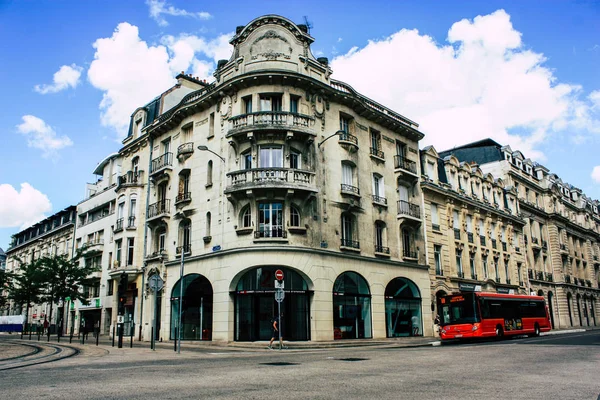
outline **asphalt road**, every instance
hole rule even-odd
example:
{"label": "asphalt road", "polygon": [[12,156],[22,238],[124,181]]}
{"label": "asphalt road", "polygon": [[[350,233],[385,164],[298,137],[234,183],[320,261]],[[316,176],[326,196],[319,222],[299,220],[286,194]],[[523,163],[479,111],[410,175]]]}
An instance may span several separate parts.
{"label": "asphalt road", "polygon": [[372,399],[600,399],[600,330],[582,333],[507,340],[500,342],[470,343],[418,348],[370,347],[288,351],[220,351],[208,349],[183,352],[179,355],[169,350],[151,351],[147,349],[101,349],[91,345],[78,356],[48,364],[0,372],[0,399],[34,398],[55,399]]}

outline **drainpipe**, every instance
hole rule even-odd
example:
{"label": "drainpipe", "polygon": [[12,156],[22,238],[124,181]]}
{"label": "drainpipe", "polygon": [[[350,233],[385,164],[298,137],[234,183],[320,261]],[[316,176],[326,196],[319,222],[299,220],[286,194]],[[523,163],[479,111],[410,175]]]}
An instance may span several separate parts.
{"label": "drainpipe", "polygon": [[149,139],[150,153],[148,166],[147,181],[146,199],[144,231],[143,253],[142,255],[143,259],[142,276],[141,298],[140,303],[139,331],[139,336],[138,340],[141,341],[142,339],[142,332],[143,310],[145,290],[145,275],[147,267],[146,257],[147,249],[148,226],[147,219],[149,208],[150,184],[150,172],[152,160],[153,150],[153,139],[150,135]]}

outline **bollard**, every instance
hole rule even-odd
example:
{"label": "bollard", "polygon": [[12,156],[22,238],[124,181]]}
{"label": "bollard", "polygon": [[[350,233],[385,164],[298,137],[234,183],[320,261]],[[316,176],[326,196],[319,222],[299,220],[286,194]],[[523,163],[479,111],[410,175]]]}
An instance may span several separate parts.
{"label": "bollard", "polygon": [[39,329],[37,333],[39,334],[37,335],[38,337],[37,339],[39,343],[40,339],[40,334]]}
{"label": "bollard", "polygon": [[133,346],[133,336],[134,332],[132,332],[132,335],[130,337],[130,348],[134,347]]}
{"label": "bollard", "polygon": [[112,344],[112,347],[116,346],[115,345],[115,326],[113,326]]}
{"label": "bollard", "polygon": [[155,350],[154,333],[154,327],[151,327],[151,336],[150,345],[152,350]]}
{"label": "bollard", "polygon": [[69,343],[72,343],[73,336],[74,332],[74,328],[72,327],[71,326],[70,333]]}
{"label": "bollard", "polygon": [[82,345],[85,344],[85,338],[86,334],[84,331],[81,335],[81,343]]}
{"label": "bollard", "polygon": [[48,327],[47,338],[47,342],[50,342],[50,330]]}
{"label": "bollard", "polygon": [[29,328],[29,340],[31,340],[32,336],[31,325]]}
{"label": "bollard", "polygon": [[99,342],[99,332],[97,332],[96,335],[96,346],[98,346]]}

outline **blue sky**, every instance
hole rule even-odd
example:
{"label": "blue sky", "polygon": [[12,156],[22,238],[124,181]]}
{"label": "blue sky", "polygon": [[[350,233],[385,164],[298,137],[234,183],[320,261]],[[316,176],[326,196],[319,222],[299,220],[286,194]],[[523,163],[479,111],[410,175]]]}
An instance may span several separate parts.
{"label": "blue sky", "polygon": [[300,24],[306,15],[312,24],[313,54],[330,58],[335,78],[343,80],[365,94],[420,123],[426,137],[422,144],[433,144],[439,150],[488,136],[524,152],[594,199],[600,198],[600,82],[600,3],[593,1],[546,1],[506,2],[370,1],[236,2],[225,3],[175,0],[81,2],[77,1],[0,1],[0,34],[2,38],[0,72],[2,118],[0,124],[3,147],[0,171],[0,247],[7,248],[11,235],[29,224],[83,199],[86,182],[94,181],[93,168],[105,156],[118,150],[128,115],[172,84],[179,69],[209,79],[218,59],[230,56],[227,41],[237,25],[244,25],[261,14],[280,14]]}

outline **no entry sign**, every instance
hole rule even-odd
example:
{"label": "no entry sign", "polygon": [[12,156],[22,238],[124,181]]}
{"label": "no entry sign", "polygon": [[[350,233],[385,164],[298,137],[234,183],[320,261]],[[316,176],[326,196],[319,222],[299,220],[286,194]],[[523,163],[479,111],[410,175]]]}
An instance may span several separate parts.
{"label": "no entry sign", "polygon": [[275,273],[275,278],[280,281],[284,279],[284,274],[282,270],[278,269]]}

